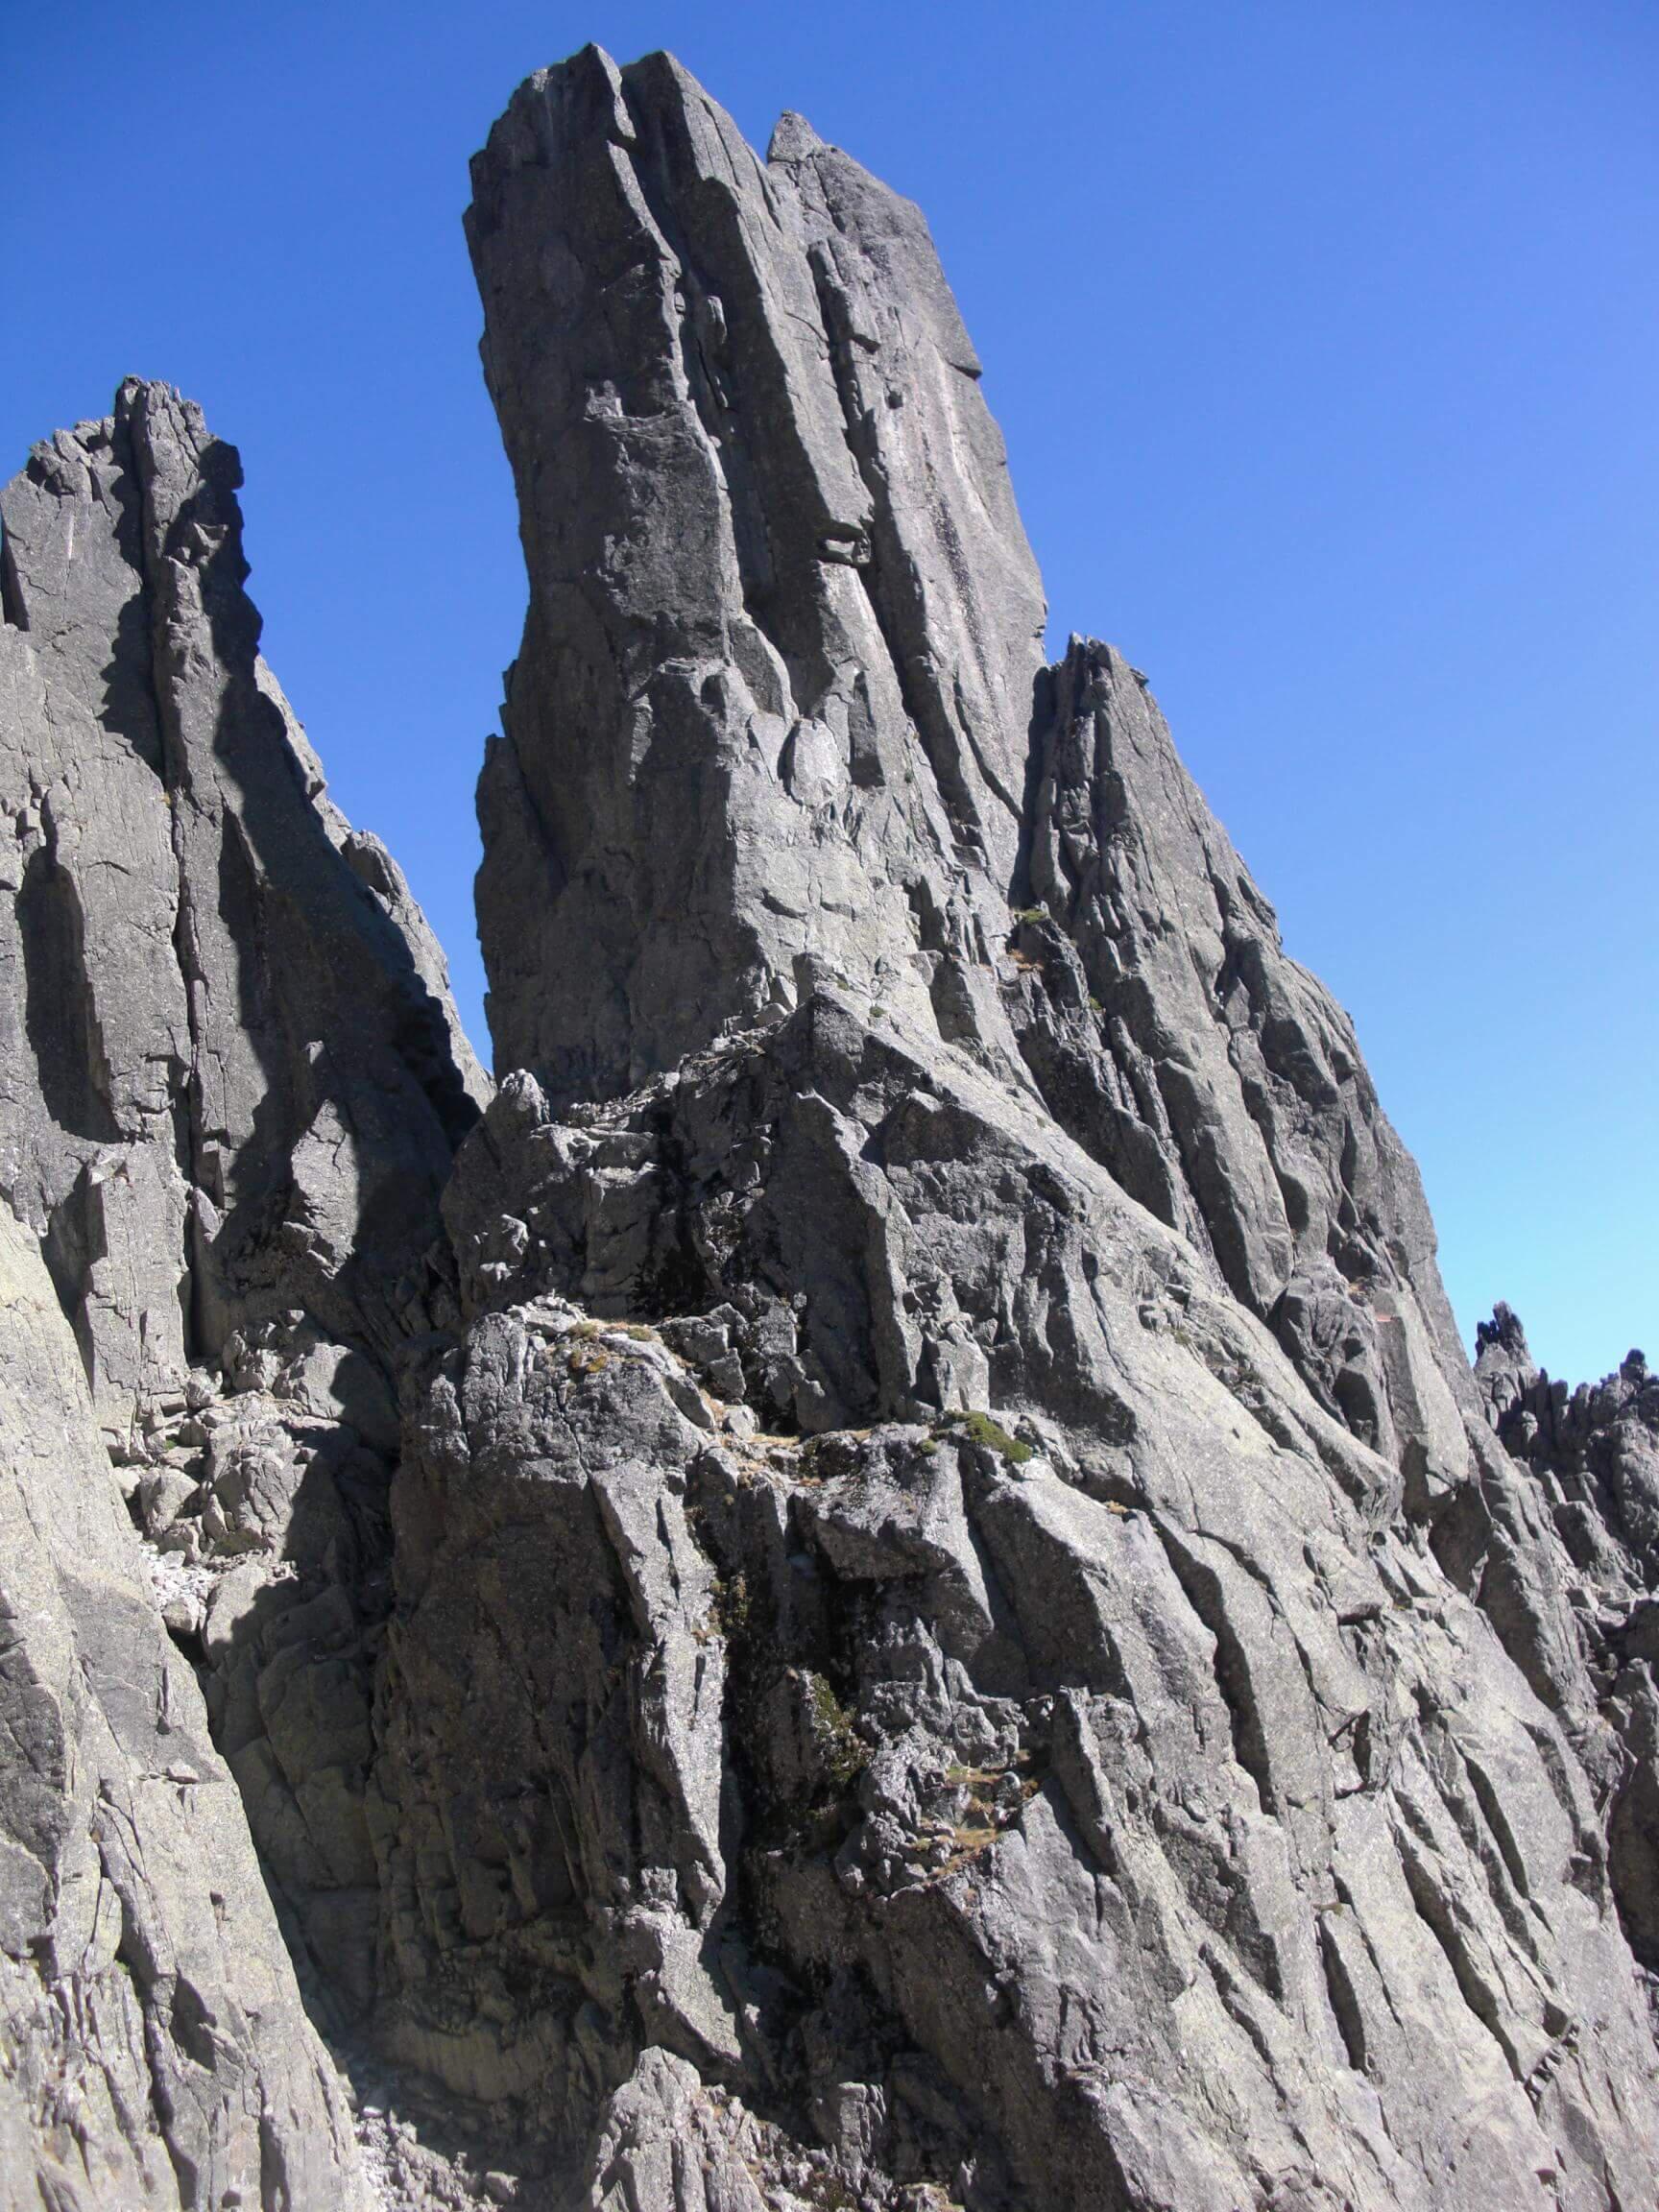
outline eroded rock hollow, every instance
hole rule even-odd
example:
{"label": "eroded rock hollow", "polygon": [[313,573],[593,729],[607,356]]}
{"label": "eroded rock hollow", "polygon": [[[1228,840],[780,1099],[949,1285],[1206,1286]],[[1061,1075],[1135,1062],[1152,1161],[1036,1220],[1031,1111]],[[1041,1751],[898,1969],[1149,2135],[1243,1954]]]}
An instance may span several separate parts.
{"label": "eroded rock hollow", "polygon": [[1472,1367],[1455,1334],[1416,1170],[1380,1110],[1347,1017],[1282,950],[1272,911],[1180,764],[1143,676],[1094,639],[1043,662],[1044,599],[973,351],[920,213],[788,115],[764,161],[668,56],[619,68],[594,47],[523,84],[475,161],[468,231],[485,307],[484,363],[518,490],[530,612],[481,781],[479,908],[498,1088],[475,1067],[432,938],[385,850],[346,825],[256,644],[230,451],[165,387],[124,384],[111,416],[42,445],[1,500],[0,768],[10,843],[0,912],[0,2206],[474,2205],[625,2212],[1086,2212],[1644,2206],[1659,2174],[1659,2079],[1649,1990],[1659,1960],[1659,1404],[1639,1354],[1595,1393],[1552,1387],[1501,1309]]}

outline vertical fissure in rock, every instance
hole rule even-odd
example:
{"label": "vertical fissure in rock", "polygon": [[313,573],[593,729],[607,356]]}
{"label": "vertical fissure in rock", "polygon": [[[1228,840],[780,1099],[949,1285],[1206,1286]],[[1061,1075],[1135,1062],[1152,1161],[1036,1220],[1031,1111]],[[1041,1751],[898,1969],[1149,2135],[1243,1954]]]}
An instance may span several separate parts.
{"label": "vertical fissure in rock", "polygon": [[1399,1838],[1402,1868],[1414,1910],[1441,1952],[1464,2006],[1493,2039],[1514,2080],[1525,2087],[1526,2078],[1512,2036],[1505,2031],[1497,1995],[1477,1967],[1451,1903],[1434,1881],[1418,1847],[1401,1832]]}
{"label": "vertical fissure in rock", "polygon": [[[903,707],[946,807],[956,842],[955,865],[985,866],[989,858],[976,808],[964,778],[952,730],[934,683],[918,674],[917,661],[926,659],[926,628],[919,608],[903,606],[897,581],[907,560],[895,528],[889,488],[859,406],[851,355],[855,343],[845,301],[830,277],[823,246],[813,245],[806,255],[828,343],[830,364],[841,411],[845,443],[871,501],[866,558],[854,563],[891,664]],[[962,728],[984,776],[1018,824],[1019,807],[989,769],[965,722]],[[999,883],[995,887],[1005,896],[1009,886]]]}
{"label": "vertical fissure in rock", "polygon": [[24,959],[25,1024],[43,1102],[51,1115],[69,1135],[96,1144],[116,1142],[122,1135],[112,1112],[108,1065],[99,1025],[96,1000],[86,964],[84,922],[74,880],[60,861],[50,802],[42,804],[43,838],[25,863],[15,902]]}
{"label": "vertical fissure in rock", "polygon": [[[734,413],[708,352],[725,332],[727,294],[717,293],[700,265],[666,175],[671,158],[659,108],[641,97],[637,70],[627,68],[620,75],[621,96],[634,128],[637,145],[628,157],[646,207],[676,267],[678,298],[674,301],[682,372],[722,483],[738,563],[744,606],[795,676],[797,659],[772,632],[770,613],[779,578],[765,499],[756,478],[746,427]],[[786,426],[781,419],[770,427],[781,435]]]}
{"label": "vertical fissure in rock", "polygon": [[25,634],[29,627],[26,609],[16,569],[15,553],[4,525],[0,522],[0,621]]}
{"label": "vertical fissure in rock", "polygon": [[1317,1928],[1321,1963],[1329,2004],[1340,2036],[1349,2066],[1361,2076],[1368,2072],[1364,2016],[1346,1962],[1332,1926],[1332,1912],[1326,1911],[1318,1915]]}

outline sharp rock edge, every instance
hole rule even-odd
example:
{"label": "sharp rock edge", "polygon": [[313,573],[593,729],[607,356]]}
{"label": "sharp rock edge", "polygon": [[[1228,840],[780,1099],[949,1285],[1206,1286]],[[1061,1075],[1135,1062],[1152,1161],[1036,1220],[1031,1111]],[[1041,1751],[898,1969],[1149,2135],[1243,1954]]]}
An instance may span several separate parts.
{"label": "sharp rock edge", "polygon": [[1093,639],[1043,665],[1043,598],[973,352],[920,213],[788,115],[763,162],[670,57],[619,68],[594,47],[522,85],[475,161],[468,230],[485,307],[484,365],[518,488],[531,594],[523,642],[482,776],[479,905],[500,1090],[472,1065],[432,941],[389,856],[345,825],[256,646],[228,449],[158,386],[40,448],[3,499],[0,758],[13,845],[0,918],[0,1152],[10,1202],[0,1409],[13,1452],[0,1838],[6,2203],[587,2205],[600,2212],[1623,2207],[1649,2201],[1659,2155],[1653,2030],[1659,1409],[1640,1355],[1594,1392],[1552,1386],[1501,1310],[1469,1369],[1436,1274],[1428,1211],[1339,1007],[1282,951],[1272,913],[1180,765],[1142,676]]}

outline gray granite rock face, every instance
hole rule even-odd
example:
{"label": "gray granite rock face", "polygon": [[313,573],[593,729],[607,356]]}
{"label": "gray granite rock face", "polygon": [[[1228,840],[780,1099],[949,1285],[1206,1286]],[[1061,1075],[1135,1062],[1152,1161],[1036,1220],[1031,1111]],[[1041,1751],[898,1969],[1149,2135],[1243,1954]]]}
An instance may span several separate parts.
{"label": "gray granite rock face", "polygon": [[[1570,1739],[1425,1543],[1399,1468],[1323,1407],[1198,1245],[1161,1225],[1065,1133],[983,1070],[824,990],[776,1029],[694,1055],[631,1102],[564,1120],[529,1077],[511,1079],[461,1157],[447,1203],[471,1328],[426,1388],[397,1487],[397,1704],[411,1727],[390,1768],[423,1776],[397,1887],[405,2032],[455,2085],[510,2073],[530,2122],[567,2141],[627,2066],[666,2049],[751,2114],[785,2114],[860,2205],[930,2184],[963,2204],[1607,2204],[1652,2168],[1655,2080],[1647,2008],[1616,1909],[1597,1798]],[[491,2018],[479,1982],[527,1953],[570,1986],[529,2022]],[[683,2132],[684,2076],[656,2070],[664,2142]],[[637,2139],[642,2076],[624,2099]]]}
{"label": "gray granite rock face", "polygon": [[1615,1374],[1571,1390],[1535,1366],[1516,1314],[1503,1305],[1479,1329],[1475,1378],[1498,1437],[1535,1483],[1537,1499],[1569,1564],[1577,1624],[1598,1703],[1620,1746],[1605,1767],[1606,1825],[1612,1879],[1631,1946],[1649,1971],[1659,1971],[1659,1697],[1654,1671],[1659,1655],[1659,1384],[1641,1351],[1632,1349]]}
{"label": "gray granite rock face", "polygon": [[1077,639],[1040,685],[1031,758],[1026,859],[1014,922],[1014,1027],[1050,1113],[1133,1195],[1209,1258],[1216,1279],[1272,1329],[1316,1401],[1400,1468],[1406,1512],[1457,1585],[1479,1599],[1535,1691],[1563,1717],[1599,1776],[1610,1754],[1572,1594],[1576,1575],[1532,1488],[1492,1441],[1435,1264],[1435,1237],[1415,1166],[1382,1112],[1348,1018],[1317,980],[1284,954],[1272,911],[1183,768],[1143,678],[1107,646]]}
{"label": "gray granite rock face", "polygon": [[331,2063],[305,2016],[230,1772],[213,1746],[198,1682],[167,1636],[97,1428],[79,1354],[32,1236],[0,1207],[0,2203],[10,2212],[254,2206],[273,2212],[367,2207],[348,2112]]}
{"label": "gray granite rock face", "polygon": [[301,1309],[340,1340],[385,1351],[397,1335],[396,1286],[423,1260],[453,1145],[472,1122],[485,1089],[452,1013],[442,957],[384,849],[352,831],[326,800],[318,764],[258,652],[259,618],[244,591],[236,450],[210,436],[198,410],[160,385],[125,384],[111,417],[45,442],[2,494],[5,594],[0,635],[0,779],[7,830],[0,918],[0,1186],[38,1235],[82,1345],[102,1420],[118,1431],[147,1404],[181,1389],[190,1365],[215,1363],[234,1329]]}
{"label": "gray granite rock face", "polygon": [[[398,1440],[394,1358],[406,1332],[447,1310],[438,1202],[453,1151],[488,1092],[451,1008],[443,959],[392,858],[332,807],[316,759],[258,651],[259,619],[243,589],[237,458],[171,390],[129,382],[109,418],[56,436],[0,495],[0,1190],[41,1247],[104,1437],[53,1476],[18,1471],[44,1557],[61,1575],[72,1567],[75,1495],[103,1559],[108,1522],[136,1524],[148,1568],[132,1588],[71,1592],[62,1633],[18,1613],[18,1667],[125,1670],[132,1700],[186,1696],[194,1743],[217,1743],[207,1793],[166,1788],[163,1751],[132,1781],[73,1741],[105,1742],[96,1701],[58,1728],[69,1749],[33,1794],[64,1836],[126,1821],[129,1849],[163,1890],[108,1905],[135,1997],[103,1958],[83,1991],[72,1958],[40,1951],[26,2044],[40,2159],[61,2163],[77,2125],[67,2088],[80,2041],[103,2067],[100,2008],[118,2001],[122,2037],[84,2138],[91,2178],[54,2202],[334,2202],[330,2062],[271,2008],[300,2012],[294,1967],[274,1935],[261,1867],[313,2000],[334,2018],[372,2002],[378,1892],[364,1809],[374,1653],[388,1591],[388,1492]],[[222,1928],[207,1903],[216,1856],[238,1894]],[[170,1999],[174,1950],[216,1961]],[[274,2072],[265,2086],[249,2051],[269,2033]],[[241,1915],[254,1915],[245,1979],[238,1976]],[[88,1812],[107,1770],[118,1813]],[[316,2078],[303,2095],[283,2082],[301,2062]],[[185,2058],[166,2056],[168,2004]],[[162,1618],[201,1678],[167,1645]]]}
{"label": "gray granite rock face", "polygon": [[535,1067],[562,1098],[615,1094],[706,1041],[723,1024],[787,1011],[817,975],[844,981],[925,1022],[936,998],[951,1029],[1006,1046],[986,972],[1016,862],[1026,737],[1041,656],[1043,591],[1011,497],[1001,439],[978,391],[979,369],[918,211],[787,116],[763,165],[703,90],[661,54],[621,71],[593,48],[523,84],[476,160],[468,231],[486,308],[485,366],[517,484],[532,593],[524,638],[479,794],[487,843],[478,903],[498,1068]]}
{"label": "gray granite rock face", "polygon": [[[1346,1016],[1282,950],[1272,913],[1183,770],[1142,676],[1094,640],[1039,666],[1040,597],[959,325],[918,216],[790,117],[761,164],[702,90],[661,56],[620,70],[592,49],[523,85],[476,163],[469,235],[486,308],[485,364],[520,491],[531,613],[481,786],[480,909],[502,1087],[445,1196],[467,1329],[415,1384],[398,1486],[389,1703],[405,1730],[375,1769],[392,1810],[397,2032],[455,2089],[497,2080],[527,2135],[571,2148],[590,2128],[589,2202],[670,2206],[750,2201],[1075,2206],[1623,2204],[1656,2170],[1654,2045],[1607,1795],[1631,1758],[1582,1627],[1584,1578],[1535,1481],[1496,1441],[1450,1317],[1417,1172],[1381,1111]],[[541,2007],[494,2010],[486,1992],[528,1957],[551,1977]]]}
{"label": "gray granite rock face", "polygon": [[523,645],[479,791],[487,852],[478,895],[499,1068],[532,1068],[556,1103],[623,1091],[727,1030],[781,1019],[804,993],[827,982],[1025,1088],[1145,1206],[1196,1241],[1228,1287],[1278,1330],[1313,1388],[1403,1466],[1426,1516],[1470,1480],[1484,1432],[1433,1262],[1434,1238],[1414,1167],[1380,1110],[1345,1015],[1281,950],[1273,915],[1184,772],[1143,682],[1106,647],[1078,641],[1056,670],[1039,664],[1043,602],[970,348],[919,213],[788,116],[762,165],[702,89],[661,55],[622,70],[594,48],[522,85],[476,163],[469,230],[486,309],[485,364],[518,484],[532,598]]}
{"label": "gray granite rock face", "polygon": [[[476,161],[469,234],[486,310],[485,363],[519,492],[531,609],[481,782],[480,913],[500,1090],[489,1100],[449,1011],[441,960],[389,856],[343,825],[257,648],[238,548],[234,460],[169,393],[124,386],[113,419],[58,439],[5,495],[0,729],[15,845],[0,1016],[0,1161],[77,1334],[114,1469],[86,1450],[70,1495],[137,1525],[154,1602],[81,1608],[89,1649],[117,1616],[185,1684],[155,1617],[195,1663],[228,1863],[260,1863],[294,1965],[276,1958],[262,1899],[199,2021],[118,1946],[120,2018],[156,2012],[148,2039],[88,2028],[37,1925],[38,1840],[98,1825],[78,1782],[1,1765],[8,1992],[26,2063],[0,2083],[0,2150],[60,2158],[50,2088],[85,2045],[110,2083],[197,2063],[168,2149],[234,2144],[254,2096],[237,2023],[275,1991],[273,2068],[313,2052],[312,2088],[281,2088],[310,2159],[259,2172],[271,2211],[352,2170],[327,2064],[298,2020],[298,1987],[361,2080],[381,2069],[431,2135],[365,2105],[371,2176],[385,2203],[609,2212],[1630,2212],[1659,2170],[1654,1407],[1645,1366],[1569,1399],[1500,1315],[1471,1374],[1439,1283],[1428,1208],[1339,1006],[1283,951],[1272,912],[1183,769],[1142,677],[1094,639],[1042,666],[1043,600],[972,352],[920,215],[790,115],[763,161],[668,57],[620,69],[593,48],[522,85]],[[26,1460],[19,1479],[45,1592],[72,1538]],[[63,1634],[43,1603],[0,1680],[51,1679]],[[88,2139],[166,2174],[119,2093]],[[142,1798],[138,1841],[174,1854],[173,1799]],[[0,1361],[35,1336],[4,1310]],[[183,1887],[179,1943],[208,1941]]]}

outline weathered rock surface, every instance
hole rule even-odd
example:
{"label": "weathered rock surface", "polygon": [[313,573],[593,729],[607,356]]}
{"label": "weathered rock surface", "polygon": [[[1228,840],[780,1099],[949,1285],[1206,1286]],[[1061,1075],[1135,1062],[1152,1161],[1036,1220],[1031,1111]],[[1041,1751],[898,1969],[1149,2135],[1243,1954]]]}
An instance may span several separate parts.
{"label": "weathered rock surface", "polygon": [[[926,2183],[971,2204],[1608,2204],[1650,2172],[1654,2056],[1640,1984],[1616,1914],[1594,1795],[1562,1730],[1412,1527],[1399,1470],[1315,1403],[1270,1333],[1085,1152],[972,1062],[875,1027],[845,997],[822,991],[777,1030],[694,1057],[635,1101],[561,1123],[529,1077],[509,1082],[462,1157],[448,1203],[474,1324],[428,1387],[397,1492],[398,1709],[420,1736],[390,1764],[423,1777],[421,1819],[407,1815],[404,1998],[455,2085],[510,2069],[558,2135],[609,2085],[594,2065],[656,2044],[830,2148],[856,2202]],[[526,1953],[570,1985],[565,1999],[498,2025],[484,1991]],[[490,1740],[470,1717],[482,1669]]]}
{"label": "weathered rock surface", "polygon": [[[259,2181],[259,2075],[244,2049],[274,2003],[257,1937],[242,1983],[228,1933],[215,1983],[179,1997],[181,2047],[207,2085],[177,2087],[164,2041],[171,1952],[221,1943],[204,1885],[221,1849],[228,1879],[270,1920],[256,1867],[262,1862],[308,1987],[333,2018],[372,2001],[378,1900],[364,1812],[374,1651],[389,1591],[387,1494],[398,1438],[393,1361],[405,1331],[453,1308],[430,1257],[452,1150],[488,1093],[450,1006],[443,959],[391,856],[329,805],[318,763],[258,651],[259,619],[244,592],[236,456],[166,387],[127,383],[110,416],[42,444],[0,498],[0,778],[6,830],[0,922],[0,1190],[40,1241],[118,1478],[100,1450],[88,1527],[128,1505],[147,1544],[109,1620],[69,1605],[88,1660],[25,1612],[14,1622],[19,1667],[127,1666],[132,1698],[188,1683],[191,1729],[219,1744],[200,1864],[170,1839],[165,1755],[145,1768],[145,1793],[108,1770],[134,1854],[181,1870],[159,1903],[128,1900],[134,1999],[112,2027],[156,2043],[156,2124],[144,2122],[150,2093],[117,2052],[108,2094],[156,2201],[174,2185],[145,2144],[159,2125],[175,2153],[182,2203],[218,2203],[252,2172],[272,2206],[322,2201],[332,2165],[316,2087],[276,2128]],[[69,2006],[51,2051],[34,2054],[41,2126],[60,2127],[47,2094],[106,2001],[99,1979],[83,2002],[68,1953],[42,1965],[42,2020]],[[66,1836],[85,1829],[106,1753],[91,1748],[34,1786]],[[222,2094],[224,2113],[172,2127],[170,2099]],[[75,1527],[66,1506],[40,1541],[62,1571]],[[126,2201],[116,2168],[95,2165],[87,2203]],[[284,2099],[282,2028],[272,2014],[273,2100]],[[88,2157],[108,2159],[107,2115],[87,2122]],[[66,1491],[93,1480],[85,1455],[59,1476]],[[285,2004],[297,2008],[293,1966],[277,1948]],[[166,1647],[161,1615],[202,1679]],[[150,1652],[126,1612],[148,1609]],[[332,2079],[315,2043],[304,2063]]]}
{"label": "weathered rock surface", "polygon": [[230,1773],[211,1743],[200,1689],[165,1631],[95,1421],[76,1345],[31,1235],[0,1207],[0,2203],[18,2212],[108,2212],[110,2207],[365,2207],[349,2120],[331,2064],[305,2017]]}
{"label": "weathered rock surface", "polygon": [[1321,1403],[1396,1460],[1461,1586],[1505,1582],[1504,1638],[1542,1695],[1581,1719],[1594,1709],[1559,1575],[1515,1561],[1542,1532],[1488,1436],[1433,1262],[1434,1237],[1414,1167],[1379,1108],[1345,1015],[1281,950],[1273,915],[1184,772],[1142,680],[1106,647],[1077,640],[1057,669],[1039,666],[1042,600],[969,346],[919,213],[786,116],[762,165],[705,92],[664,55],[621,70],[592,48],[523,84],[476,162],[469,231],[486,309],[485,364],[517,484],[532,594],[523,645],[479,791],[486,848],[478,902],[499,1069],[532,1068],[556,1104],[615,1094],[727,1030],[777,1020],[822,983],[854,991],[880,1017],[971,1056],[1048,1112],[1139,1200],[1199,1245],[1224,1284],[1275,1330]]}
{"label": "weathered rock surface", "polygon": [[478,905],[498,1068],[537,1067],[562,1098],[615,1094],[701,1044],[722,1023],[786,1010],[824,974],[923,1020],[935,997],[950,1028],[1001,1040],[985,963],[1005,919],[1045,606],[972,351],[920,213],[787,116],[762,166],[709,96],[663,54],[621,71],[593,48],[523,84],[476,160],[469,233],[486,308],[485,364],[518,488],[532,594],[524,639],[479,795],[487,841]]}
{"label": "weathered rock surface", "polygon": [[[661,56],[620,71],[594,49],[523,85],[476,163],[469,234],[486,307],[485,364],[519,487],[532,608],[483,782],[480,909],[502,1087],[444,1202],[470,1327],[415,1389],[394,1507],[398,1595],[387,1664],[404,1737],[377,1771],[396,1795],[399,2029],[453,2083],[509,2082],[522,2126],[566,2143],[600,2113],[594,2201],[727,2201],[731,2100],[830,2157],[852,2201],[921,2188],[981,2204],[1622,2204],[1655,2170],[1652,2032],[1611,1875],[1603,1795],[1628,1757],[1600,1697],[1576,1567],[1532,1480],[1495,1443],[1443,1296],[1417,1173],[1379,1108],[1346,1017],[1282,950],[1272,914],[1183,771],[1141,676],[1097,642],[1038,666],[1039,594],[959,326],[919,217],[789,117],[762,165],[701,90]],[[530,1958],[554,1979],[531,2016],[488,1995]],[[468,1698],[482,1667],[493,1739],[480,1745]],[[818,2183],[772,2165],[768,2202]]]}
{"label": "weathered rock surface", "polygon": [[[1142,676],[1094,639],[1042,666],[1043,600],[972,352],[919,213],[787,116],[764,163],[667,56],[619,69],[594,48],[522,85],[476,161],[469,234],[486,308],[485,362],[520,495],[531,608],[481,786],[480,918],[501,1088],[489,1103],[448,1007],[441,960],[388,857],[342,825],[254,644],[227,454],[170,394],[126,386],[112,421],[59,439],[6,495],[0,721],[17,830],[10,1027],[0,1031],[0,1145],[79,1339],[117,1473],[88,1463],[73,1493],[139,1523],[166,1664],[156,1609],[198,1669],[230,1858],[255,1844],[306,1997],[360,2080],[369,2184],[384,2204],[649,2212],[1631,2210],[1659,2174],[1657,1414],[1644,1365],[1570,1399],[1501,1313],[1471,1374],[1439,1282],[1425,1199],[1336,1003],[1282,950],[1272,912],[1183,769]],[[57,1970],[30,1935],[6,1968],[27,2017],[0,2122],[26,2156],[60,2155],[38,2086],[95,2032],[36,1996]],[[276,1960],[282,2052],[313,2050],[320,2104],[294,2205],[345,2149],[329,2077]],[[227,1964],[201,2109],[227,2080],[248,1991]],[[0,1804],[76,1835],[85,1795],[8,1780]],[[27,1619],[7,1666],[50,1676],[57,1631]],[[249,1972],[275,1959],[260,1899]]]}
{"label": "weathered rock surface", "polygon": [[1475,1377],[1497,1435],[1535,1480],[1541,1503],[1571,1562],[1576,1621],[1600,1709],[1618,1739],[1623,1756],[1608,1770],[1605,1820],[1613,1878],[1631,1946],[1649,1971],[1659,1971],[1659,1697],[1654,1670],[1659,1664],[1659,1383],[1639,1349],[1631,1351],[1616,1373],[1572,1390],[1535,1367],[1518,1318],[1503,1305],[1479,1330]]}
{"label": "weathered rock surface", "polygon": [[1532,1488],[1492,1442],[1434,1262],[1435,1238],[1415,1166],[1381,1110],[1347,1017],[1319,983],[1283,952],[1272,912],[1183,768],[1142,678],[1108,647],[1073,638],[1065,660],[1042,681],[1033,733],[1027,857],[1015,921],[1016,1030],[1050,1112],[1135,1196],[1210,1258],[1218,1280],[1271,1327],[1317,1402],[1400,1467],[1405,1511],[1460,1589],[1475,1594],[1537,1694],[1561,1715],[1599,1778],[1611,1757],[1573,1599],[1575,1571]]}
{"label": "weathered rock surface", "polygon": [[236,450],[210,436],[198,410],[162,386],[123,385],[112,416],[42,443],[0,498],[5,592],[0,629],[0,793],[8,825],[0,929],[0,1186],[44,1244],[107,1427],[126,1429],[142,1407],[180,1390],[190,1365],[214,1363],[233,1330],[300,1308],[340,1340],[384,1353],[397,1334],[397,1286],[424,1257],[452,1150],[485,1093],[450,1007],[442,958],[383,848],[350,830],[325,798],[318,764],[258,654],[259,617],[245,593]]}

